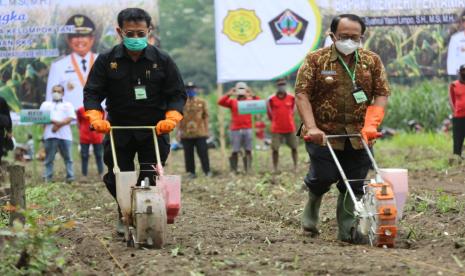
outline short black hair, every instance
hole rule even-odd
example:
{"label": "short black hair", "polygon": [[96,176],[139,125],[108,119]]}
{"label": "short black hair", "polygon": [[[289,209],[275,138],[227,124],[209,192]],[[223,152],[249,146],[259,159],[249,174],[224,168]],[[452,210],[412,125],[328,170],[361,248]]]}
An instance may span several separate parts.
{"label": "short black hair", "polygon": [[55,84],[57,85],[52,86],[52,91],[53,93],[53,89],[56,87],[60,88],[61,89],[63,94],[64,94],[65,90],[64,86],[60,84]]}
{"label": "short black hair", "polygon": [[127,8],[121,11],[120,11],[117,17],[118,25],[121,29],[123,26],[123,22],[134,22],[145,21],[147,25],[147,27],[150,27],[152,18],[151,17],[145,10],[138,8]]}
{"label": "short black hair", "polygon": [[364,21],[358,16],[354,14],[342,14],[333,18],[330,27],[330,29],[332,33],[336,33],[338,26],[339,23],[341,19],[346,18],[352,21],[358,22],[361,26],[362,31],[362,35],[364,34],[366,30],[366,26]]}

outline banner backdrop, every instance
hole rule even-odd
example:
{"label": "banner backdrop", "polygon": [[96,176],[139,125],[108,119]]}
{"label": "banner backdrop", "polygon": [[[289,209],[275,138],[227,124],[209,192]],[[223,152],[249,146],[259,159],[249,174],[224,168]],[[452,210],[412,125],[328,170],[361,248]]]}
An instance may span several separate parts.
{"label": "banner backdrop", "polygon": [[152,0],[17,0],[0,0],[0,95],[6,99],[12,111],[17,112],[21,109],[37,109],[46,98],[50,99],[52,85],[61,84],[65,89],[65,95],[64,99],[70,101],[76,109],[82,106],[82,89],[93,61],[97,58],[98,54],[106,51],[119,42],[115,29],[117,25],[116,19],[118,12],[127,7],[139,7],[147,10],[152,17],[155,30],[155,40],[158,26],[158,0]]}
{"label": "banner backdrop", "polygon": [[332,18],[338,14],[353,13],[361,16],[368,27],[362,46],[379,54],[385,65],[388,75],[396,77],[413,77],[455,75],[459,66],[465,63],[465,0],[332,0],[295,0],[291,1],[281,0],[215,0],[217,72],[219,83],[238,80],[268,80],[294,72],[301,63],[308,52],[332,43],[327,36]]}
{"label": "banner backdrop", "polygon": [[285,0],[215,0],[217,75],[219,83],[236,80],[266,80],[287,74],[295,70],[309,50],[317,46],[321,35],[321,20],[319,10],[314,1],[302,0],[295,0],[291,1]]}

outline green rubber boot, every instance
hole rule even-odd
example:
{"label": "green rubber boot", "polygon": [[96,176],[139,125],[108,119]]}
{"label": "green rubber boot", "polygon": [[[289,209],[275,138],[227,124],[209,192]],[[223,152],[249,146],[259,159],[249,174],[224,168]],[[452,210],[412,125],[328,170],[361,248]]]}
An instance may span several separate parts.
{"label": "green rubber boot", "polygon": [[[354,213],[354,204],[349,194],[347,192],[346,194],[340,193],[338,197],[337,206],[337,212],[336,212],[338,227],[338,239],[342,241],[347,242],[354,244],[364,244],[368,243],[368,239],[361,234],[357,229],[355,216]],[[357,200],[361,199],[362,195],[356,195]]]}
{"label": "green rubber boot", "polygon": [[355,224],[355,220],[353,212],[354,210],[354,204],[350,197],[349,193],[343,194],[344,193],[339,193],[337,204],[337,209],[336,214],[338,226],[338,239],[345,242],[351,242],[352,238],[352,230]]}
{"label": "green rubber boot", "polygon": [[321,204],[322,198],[324,196],[317,196],[313,194],[310,190],[308,193],[309,197],[306,205],[303,212],[301,222],[302,227],[303,231],[311,236],[315,236],[319,234],[319,230],[317,226],[319,219],[319,212]]}

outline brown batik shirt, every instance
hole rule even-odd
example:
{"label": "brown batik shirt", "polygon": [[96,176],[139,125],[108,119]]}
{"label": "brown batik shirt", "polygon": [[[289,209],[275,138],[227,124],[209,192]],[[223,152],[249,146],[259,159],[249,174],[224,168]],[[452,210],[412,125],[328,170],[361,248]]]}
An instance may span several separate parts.
{"label": "brown batik shirt", "polygon": [[[334,44],[332,46],[315,51],[308,54],[298,72],[295,89],[296,94],[305,93],[311,104],[317,127],[328,135],[360,133],[363,127],[366,110],[376,96],[389,96],[390,92],[383,64],[378,55],[362,48],[358,49],[358,56],[353,58],[348,66],[352,72],[356,63],[355,78],[357,87],[362,88],[368,99],[365,103],[357,104],[352,93],[355,89],[351,78],[339,59]],[[344,139],[333,139],[331,143],[336,150],[344,150]],[[363,148],[359,139],[351,139],[352,146],[356,149]],[[304,127],[302,133],[306,133]]]}
{"label": "brown batik shirt", "polygon": [[209,136],[208,127],[208,110],[206,101],[197,97],[187,99],[183,112],[183,119],[180,124],[181,138],[201,138]]}

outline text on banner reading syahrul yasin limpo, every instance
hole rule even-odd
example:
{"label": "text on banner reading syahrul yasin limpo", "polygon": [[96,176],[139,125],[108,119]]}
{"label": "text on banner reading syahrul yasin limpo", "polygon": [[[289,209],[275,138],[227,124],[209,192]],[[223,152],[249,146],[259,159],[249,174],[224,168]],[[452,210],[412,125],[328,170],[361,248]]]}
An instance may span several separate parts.
{"label": "text on banner reading syahrul yasin limpo", "polygon": [[438,15],[420,15],[398,16],[393,16],[371,17],[363,17],[364,22],[368,26],[395,26],[422,25],[445,24],[451,24],[457,21],[457,16],[454,14],[440,14]]}

